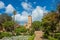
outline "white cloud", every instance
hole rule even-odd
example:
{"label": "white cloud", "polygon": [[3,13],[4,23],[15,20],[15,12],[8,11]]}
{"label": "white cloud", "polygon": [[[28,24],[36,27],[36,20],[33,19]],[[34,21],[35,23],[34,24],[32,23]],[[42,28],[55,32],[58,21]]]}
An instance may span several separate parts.
{"label": "white cloud", "polygon": [[[31,15],[32,17],[33,22],[34,21],[39,20],[40,21],[44,14],[45,13],[49,12],[46,10],[46,6],[42,7],[38,6],[36,6],[35,10],[30,3],[22,2],[21,4],[24,9],[28,11],[23,11],[23,12],[19,14],[17,13],[15,16],[15,21],[22,22],[27,22],[28,20],[28,15]],[[4,8],[4,6],[6,9],[6,11],[4,12],[8,13],[12,13],[15,9],[10,3],[6,8],[3,2],[0,1],[0,8]],[[30,11],[29,13],[27,12]],[[35,3],[35,2],[34,1],[34,3]],[[33,9],[33,10],[32,11],[32,9]]]}
{"label": "white cloud", "polygon": [[15,21],[20,22],[27,22],[28,20],[28,15],[29,15],[25,10],[24,12],[23,10],[22,15],[17,13],[15,16]]}
{"label": "white cloud", "polygon": [[22,13],[23,16],[28,16],[29,15],[28,12],[24,11]]}
{"label": "white cloud", "polygon": [[21,16],[20,21],[26,22],[28,18],[28,14],[29,15],[26,11],[23,11]]}
{"label": "white cloud", "polygon": [[5,6],[3,2],[1,0],[0,2],[0,9],[4,8]]}
{"label": "white cloud", "polygon": [[[42,7],[41,6],[36,6],[36,8],[33,8],[29,3],[23,2],[21,3],[22,6],[26,10],[21,13],[18,13],[15,15],[15,21],[16,21],[22,24],[22,23],[24,23],[28,21],[28,17],[30,15],[32,16],[32,21],[37,21],[37,20],[40,21],[44,14],[45,13],[49,12],[46,10],[46,6]],[[6,7],[6,12],[10,13],[10,12],[13,12],[15,10],[14,7],[10,4]],[[28,12],[28,9],[30,12]],[[31,10],[32,8],[33,10]],[[27,11],[26,11],[27,10]],[[31,11],[30,10],[31,10]]]}
{"label": "white cloud", "polygon": [[22,2],[21,4],[24,9],[27,10],[32,10],[32,8],[31,4],[26,2]]}
{"label": "white cloud", "polygon": [[[34,21],[38,20],[39,22],[43,16],[44,13],[47,13],[47,11],[45,7],[36,6],[36,8],[32,11],[31,16],[32,16],[32,20]],[[29,15],[31,14],[26,11],[24,11],[20,14],[16,14],[15,16],[15,20],[19,22],[27,22],[28,20],[28,15]]]}
{"label": "white cloud", "polygon": [[37,6],[32,12],[32,20],[34,21],[39,20],[40,21],[44,14],[45,13],[47,13],[47,9],[46,11],[45,7],[43,7]]}
{"label": "white cloud", "polygon": [[6,7],[6,13],[11,13],[15,10],[13,6],[10,4]]}

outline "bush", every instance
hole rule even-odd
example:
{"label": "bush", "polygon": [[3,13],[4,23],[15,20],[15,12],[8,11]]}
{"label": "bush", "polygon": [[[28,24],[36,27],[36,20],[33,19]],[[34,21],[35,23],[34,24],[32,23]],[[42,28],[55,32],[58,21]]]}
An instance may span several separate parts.
{"label": "bush", "polygon": [[55,38],[60,39],[60,33],[55,33],[54,37],[55,35]]}
{"label": "bush", "polygon": [[46,34],[43,35],[44,38],[48,38],[48,35]]}
{"label": "bush", "polygon": [[21,35],[21,33],[24,33],[24,35],[27,31],[27,29],[23,27],[19,27],[14,30],[16,34],[17,35]]}
{"label": "bush", "polygon": [[50,40],[59,40],[50,36],[47,38]]}
{"label": "bush", "polygon": [[32,36],[34,34],[34,30],[29,30],[28,32],[30,33],[28,34]]}
{"label": "bush", "polygon": [[29,37],[28,40],[34,40],[34,35],[33,35]]}
{"label": "bush", "polygon": [[0,34],[0,38],[6,37],[10,37],[13,36],[9,33],[7,32],[1,32]]}
{"label": "bush", "polygon": [[20,28],[17,28],[13,31],[15,31],[16,35],[20,35],[21,31],[20,33]]}

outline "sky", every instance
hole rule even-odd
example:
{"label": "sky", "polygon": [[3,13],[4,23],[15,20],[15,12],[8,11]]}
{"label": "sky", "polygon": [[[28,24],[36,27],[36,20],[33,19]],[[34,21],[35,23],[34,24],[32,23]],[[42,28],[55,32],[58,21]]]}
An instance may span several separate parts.
{"label": "sky", "polygon": [[26,23],[28,20],[28,16],[31,15],[32,17],[32,21],[40,21],[42,18],[45,12],[46,13],[47,13],[52,10],[56,10],[58,2],[59,4],[60,2],[60,0],[0,0],[0,14],[6,13],[12,17],[14,16],[13,13],[14,9],[16,11],[15,20],[16,21],[18,22],[16,23],[22,24]]}

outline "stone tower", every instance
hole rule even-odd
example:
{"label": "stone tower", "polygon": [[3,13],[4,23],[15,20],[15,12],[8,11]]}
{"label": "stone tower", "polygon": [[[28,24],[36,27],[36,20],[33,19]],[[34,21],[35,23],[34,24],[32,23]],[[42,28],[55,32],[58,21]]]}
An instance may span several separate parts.
{"label": "stone tower", "polygon": [[24,24],[24,27],[28,29],[31,28],[32,22],[32,16],[29,15],[28,18],[28,22]]}
{"label": "stone tower", "polygon": [[32,22],[32,16],[29,15],[28,18],[28,23],[27,28],[31,28]]}

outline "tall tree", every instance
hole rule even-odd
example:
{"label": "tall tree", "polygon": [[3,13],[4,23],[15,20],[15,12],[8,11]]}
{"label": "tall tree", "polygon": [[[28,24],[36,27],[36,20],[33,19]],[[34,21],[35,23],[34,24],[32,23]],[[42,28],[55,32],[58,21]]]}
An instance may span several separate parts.
{"label": "tall tree", "polygon": [[13,18],[13,22],[15,19],[16,11],[14,11],[13,14],[14,14]]}
{"label": "tall tree", "polygon": [[4,13],[5,14],[1,14],[0,17],[0,29],[3,29],[3,25],[2,24],[7,21],[11,21],[12,20],[11,16],[8,15]]}
{"label": "tall tree", "polygon": [[12,19],[12,17],[5,13],[3,14],[1,14],[0,17],[0,23],[2,23],[6,21],[11,21]]}
{"label": "tall tree", "polygon": [[57,8],[57,9],[60,14],[60,3]]}
{"label": "tall tree", "polygon": [[44,33],[49,36],[50,35],[52,35],[54,37],[55,32],[58,32],[58,30],[60,27],[59,28],[57,24],[59,24],[59,15],[58,17],[59,13],[53,12],[51,12],[49,13],[43,17],[42,21],[42,25],[44,29]]}

